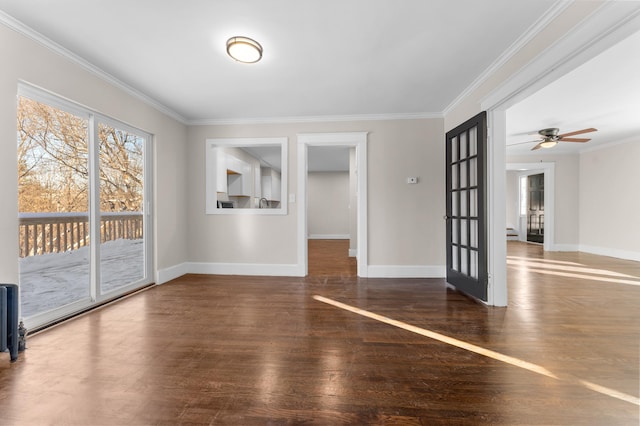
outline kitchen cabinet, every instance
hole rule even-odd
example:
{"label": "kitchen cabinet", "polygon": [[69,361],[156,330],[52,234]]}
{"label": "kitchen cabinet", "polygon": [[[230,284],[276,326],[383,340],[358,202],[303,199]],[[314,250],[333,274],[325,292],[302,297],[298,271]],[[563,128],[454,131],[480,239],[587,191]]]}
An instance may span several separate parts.
{"label": "kitchen cabinet", "polygon": [[216,192],[221,193],[227,193],[227,175],[226,156],[224,148],[213,148],[213,152],[216,170]]}
{"label": "kitchen cabinet", "polygon": [[262,168],[262,197],[270,201],[281,201],[281,173],[271,168]]}
{"label": "kitchen cabinet", "polygon": [[226,172],[227,178],[228,196],[243,196],[250,197],[251,195],[253,182],[252,173],[252,169],[250,164],[237,158],[227,154],[226,157]]}

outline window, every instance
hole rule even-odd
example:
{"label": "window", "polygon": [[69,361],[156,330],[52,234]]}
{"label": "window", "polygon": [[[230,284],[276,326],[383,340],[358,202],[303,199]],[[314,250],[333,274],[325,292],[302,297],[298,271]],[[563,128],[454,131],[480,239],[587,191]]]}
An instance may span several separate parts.
{"label": "window", "polygon": [[519,177],[520,189],[519,187],[520,200],[520,207],[519,211],[521,216],[526,216],[528,209],[527,190],[528,192],[528,176],[524,175]]}

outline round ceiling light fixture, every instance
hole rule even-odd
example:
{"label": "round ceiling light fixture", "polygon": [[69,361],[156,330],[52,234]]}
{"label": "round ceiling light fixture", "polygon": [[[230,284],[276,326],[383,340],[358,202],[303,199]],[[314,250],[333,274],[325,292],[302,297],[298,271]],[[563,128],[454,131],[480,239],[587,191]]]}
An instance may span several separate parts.
{"label": "round ceiling light fixture", "polygon": [[246,63],[257,63],[262,57],[263,50],[261,45],[253,39],[247,37],[238,36],[227,39],[227,52],[231,58],[239,62]]}
{"label": "round ceiling light fixture", "polygon": [[545,148],[551,148],[557,145],[558,141],[553,139],[546,139],[546,140],[540,143],[540,147]]}

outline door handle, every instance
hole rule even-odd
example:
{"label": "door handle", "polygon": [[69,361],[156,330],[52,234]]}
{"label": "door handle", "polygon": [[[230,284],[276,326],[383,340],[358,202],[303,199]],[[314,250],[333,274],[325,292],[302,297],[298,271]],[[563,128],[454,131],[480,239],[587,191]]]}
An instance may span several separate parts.
{"label": "door handle", "polygon": [[447,215],[444,215],[443,218],[445,220],[451,219],[451,217]]}

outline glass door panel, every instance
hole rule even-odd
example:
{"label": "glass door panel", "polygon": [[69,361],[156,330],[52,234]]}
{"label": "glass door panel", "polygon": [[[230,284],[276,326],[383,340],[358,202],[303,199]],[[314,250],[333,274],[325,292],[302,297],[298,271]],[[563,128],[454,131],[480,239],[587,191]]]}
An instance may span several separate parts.
{"label": "glass door panel", "polygon": [[90,275],[90,236],[89,215],[88,118],[20,96],[18,100],[17,121],[18,164],[19,250],[21,307],[21,316],[27,318],[45,314],[83,301],[88,304],[91,300]]}
{"label": "glass door panel", "polygon": [[129,131],[102,123],[98,123],[99,145],[99,172],[100,184],[99,188],[100,208],[100,294],[107,294],[145,279],[144,208],[144,154],[145,138]]}

